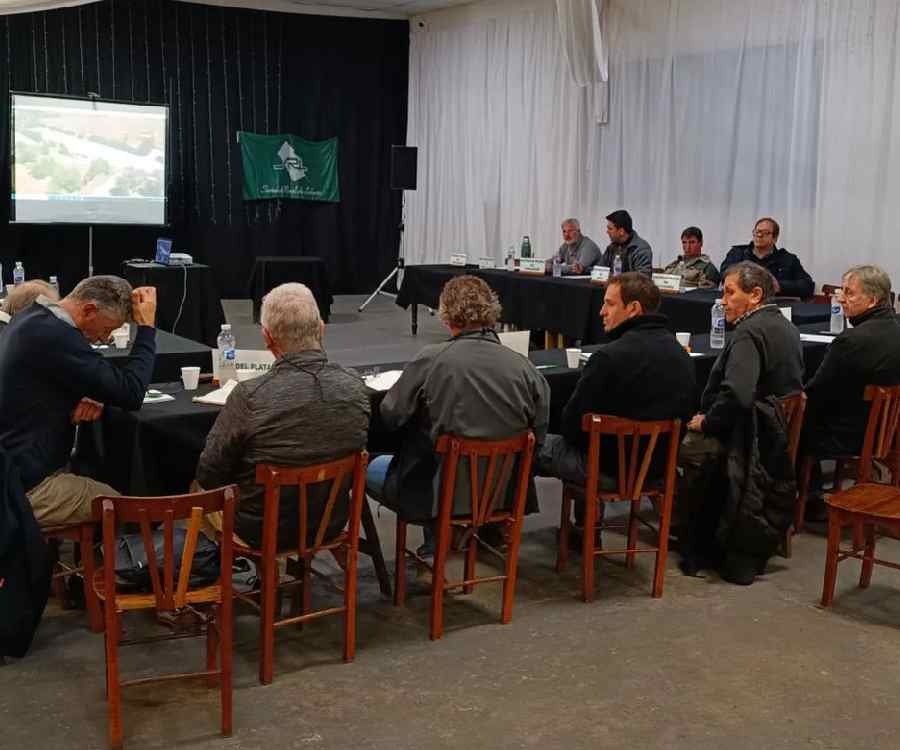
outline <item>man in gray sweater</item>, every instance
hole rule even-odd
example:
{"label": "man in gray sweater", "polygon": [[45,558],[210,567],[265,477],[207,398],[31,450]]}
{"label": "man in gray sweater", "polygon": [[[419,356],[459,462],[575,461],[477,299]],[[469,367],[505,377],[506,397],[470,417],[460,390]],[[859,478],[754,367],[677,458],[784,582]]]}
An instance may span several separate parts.
{"label": "man in gray sweater", "polygon": [[563,275],[576,275],[590,273],[590,269],[599,262],[602,253],[596,243],[590,238],[582,234],[579,221],[575,218],[563,219],[561,226],[563,243],[554,257],[546,261],[547,271],[552,270],[552,265],[555,259],[559,261]]}
{"label": "man in gray sweater", "polygon": [[599,265],[609,267],[615,276],[616,259],[620,259],[621,265],[620,273],[635,271],[642,273],[649,277],[652,275],[652,250],[648,242],[639,236],[633,227],[633,222],[629,212],[623,209],[618,209],[607,216],[607,232],[610,242],[599,261]]}
{"label": "man in gray sweater", "polygon": [[530,360],[504,346],[493,329],[500,315],[500,306],[494,293],[483,280],[472,276],[460,276],[446,283],[440,297],[439,314],[452,335],[447,341],[427,346],[406,366],[402,375],[381,401],[380,415],[385,427],[392,430],[406,428],[402,450],[395,456],[380,456],[370,462],[367,483],[370,494],[411,521],[430,521],[436,514],[436,478],[439,466],[433,446],[441,434],[450,434],[474,439],[495,440],[510,438],[530,429],[535,433],[537,451],[545,437],[549,414],[549,385]]}
{"label": "man in gray sweater", "polygon": [[[235,532],[242,540],[256,547],[261,543],[264,490],[255,480],[256,464],[265,463],[295,466],[310,465],[339,459],[366,447],[370,408],[367,388],[356,374],[330,361],[322,348],[324,328],[315,299],[307,287],[296,282],[277,286],[264,297],[261,313],[262,331],[266,344],[277,360],[267,374],[239,383],[230,394],[209,435],[197,467],[197,483],[208,489],[236,482],[241,493],[235,519]],[[283,489],[279,510],[278,533],[279,547],[297,543],[298,529],[297,487]],[[318,496],[311,493],[309,527],[313,535],[317,529],[329,488],[322,486]],[[343,527],[348,515],[347,502],[334,510],[331,527],[336,531]]]}

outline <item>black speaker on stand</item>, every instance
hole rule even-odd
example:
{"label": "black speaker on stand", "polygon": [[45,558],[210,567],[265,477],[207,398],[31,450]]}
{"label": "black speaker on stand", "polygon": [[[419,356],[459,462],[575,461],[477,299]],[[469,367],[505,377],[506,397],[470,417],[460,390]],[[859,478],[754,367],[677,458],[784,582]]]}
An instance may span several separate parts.
{"label": "black speaker on stand", "polygon": [[[394,145],[391,148],[390,171],[390,186],[392,190],[415,190],[417,185],[417,147]],[[397,276],[402,272],[405,262],[404,258],[403,237],[405,226],[405,195],[402,195],[401,221],[399,225],[400,239],[396,264],[388,276],[384,278],[375,290],[358,308],[358,312],[363,312],[373,299],[380,294],[393,298],[397,295],[382,290]],[[397,286],[399,291],[400,280],[398,279]]]}

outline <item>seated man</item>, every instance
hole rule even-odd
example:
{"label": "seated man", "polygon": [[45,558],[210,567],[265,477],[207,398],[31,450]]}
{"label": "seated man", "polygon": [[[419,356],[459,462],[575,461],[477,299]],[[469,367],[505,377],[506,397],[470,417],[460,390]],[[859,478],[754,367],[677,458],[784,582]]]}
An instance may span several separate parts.
{"label": "seated man", "polygon": [[776,294],[805,298],[812,297],[814,293],[814,283],[810,275],[806,272],[797,256],[782,248],[777,248],[776,244],[780,231],[778,223],[773,218],[763,217],[756,222],[752,235],[752,243],[745,245],[736,245],[731,248],[721,264],[720,273],[724,277],[726,270],[737,263],[745,261],[755,262],[767,269],[776,280]]}
{"label": "seated man", "polygon": [[42,295],[52,302],[58,302],[59,298],[56,288],[47,282],[39,279],[34,279],[9,288],[7,296],[0,307],[0,330],[8,324],[13,316],[31,305]]}
{"label": "seated man", "polygon": [[702,231],[697,227],[692,226],[686,228],[681,235],[681,239],[683,254],[678,257],[663,270],[665,274],[677,275],[681,277],[683,286],[690,286],[702,288],[717,287],[719,280],[719,272],[708,256],[702,253],[703,239]]}
{"label": "seated man", "polygon": [[[104,403],[135,411],[140,408],[154,369],[156,290],[148,286],[133,290],[125,280],[112,276],[94,276],[80,282],[71,293],[57,304],[42,296],[35,303],[15,316],[0,339],[0,440],[16,462],[37,522],[43,526],[82,522],[92,518],[91,502],[95,496],[117,494],[110,486],[66,472],[77,423],[97,419]],[[91,348],[90,342],[107,340],[113,330],[131,318],[139,325],[130,357],[120,366]]]}
{"label": "seated man", "polygon": [[[512,437],[530,429],[534,432],[537,450],[546,435],[549,407],[549,385],[530,360],[502,345],[494,329],[501,310],[495,294],[482,279],[466,275],[447,281],[440,296],[439,314],[452,336],[444,342],[427,346],[406,366],[401,377],[386,394],[380,406],[380,417],[389,431],[409,426],[402,451],[395,456],[379,456],[370,462],[367,486],[372,494],[390,508],[402,513],[409,520],[429,521],[435,517],[437,508],[434,485],[439,464],[433,448],[439,435],[450,434],[472,439],[497,440]],[[434,554],[429,547],[422,554]]]}
{"label": "seated man", "polygon": [[[858,455],[861,451],[868,418],[869,405],[862,397],[867,384],[900,385],[900,324],[890,305],[891,279],[878,266],[864,265],[851,268],[844,274],[840,298],[845,314],[853,325],[833,340],[820,367],[805,387],[808,399],[801,442],[803,454],[815,456]],[[821,517],[824,509],[821,499],[821,477],[819,467],[815,464],[813,479],[813,502],[807,505],[807,512],[813,519]]]}
{"label": "seated man", "polygon": [[564,242],[560,247],[556,255],[548,260],[546,264],[548,271],[552,269],[553,260],[558,260],[561,265],[562,275],[577,275],[587,273],[600,259],[601,251],[594,241],[581,233],[579,221],[574,218],[564,219],[561,225]]}
{"label": "seated man", "polygon": [[[244,542],[258,548],[262,542],[264,488],[255,481],[256,464],[270,463],[297,467],[340,459],[365,447],[371,407],[366,386],[356,374],[329,360],[321,345],[325,327],[310,289],[299,283],[286,283],[274,288],[264,297],[260,318],[263,338],[276,360],[268,373],[236,385],[208,435],[196,472],[197,484],[208,489],[234,482],[239,485],[240,495],[235,516],[235,533]],[[279,508],[278,546],[296,545],[298,538],[297,487],[283,489]],[[329,487],[315,485],[323,494],[319,498],[310,493],[311,516],[308,521],[311,535],[317,531]],[[335,509],[330,528],[337,532],[347,521],[348,503]],[[218,519],[209,519],[215,527]]]}
{"label": "seated man", "polygon": [[632,219],[628,211],[619,209],[607,216],[607,232],[610,242],[597,265],[609,267],[612,275],[615,269],[615,260],[618,255],[621,261],[621,272],[637,271],[649,277],[652,275],[652,251],[650,245],[636,233],[633,228]]}
{"label": "seated man", "polygon": [[[678,501],[689,520],[688,539],[682,542],[682,570],[692,576],[702,567],[716,566],[727,581],[746,585],[751,584],[774,550],[758,543],[761,538],[774,539],[778,534],[765,532],[767,505],[775,499],[770,487],[742,486],[745,496],[733,500],[744,505],[724,514],[728,487],[722,489],[731,470],[747,459],[741,454],[735,461],[729,451],[736,451],[746,442],[747,424],[758,401],[771,396],[778,398],[800,391],[802,386],[803,360],[799,331],[781,315],[778,306],[769,302],[775,292],[775,283],[771,274],[757,263],[743,262],[729,268],[725,273],[723,298],[726,318],[735,328],[714,364],[701,399],[700,412],[691,419],[678,458],[684,473]],[[761,507],[752,507],[745,494],[751,491]],[[759,453],[764,454],[777,440],[766,445],[759,439]],[[728,453],[729,472],[722,465]]]}

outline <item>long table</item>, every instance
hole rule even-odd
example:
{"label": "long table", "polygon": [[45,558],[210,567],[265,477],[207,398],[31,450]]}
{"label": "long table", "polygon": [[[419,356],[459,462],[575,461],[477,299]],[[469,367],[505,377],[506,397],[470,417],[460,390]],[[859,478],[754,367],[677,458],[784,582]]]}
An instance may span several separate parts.
{"label": "long table", "polygon": [[[583,279],[534,276],[498,269],[479,269],[474,266],[437,265],[406,266],[403,281],[396,301],[399,306],[410,309],[411,330],[415,336],[418,326],[418,304],[436,309],[442,288],[447,281],[462,274],[472,274],[485,280],[497,294],[503,309],[501,320],[522,329],[553,331],[588,344],[602,342],[605,338],[600,315],[605,293],[604,287]],[[710,325],[710,308],[718,293],[714,290],[695,290],[684,293],[663,295],[660,312],[668,316],[673,331],[686,331],[696,334],[708,332]],[[829,305],[784,301],[781,305],[791,307],[794,322],[799,325],[826,322],[831,314]]]}
{"label": "long table", "polygon": [[[124,493],[136,495],[155,495],[185,492],[194,474],[197,461],[206,441],[206,437],[220,411],[219,407],[193,403],[192,396],[210,391],[210,385],[187,393],[177,384],[170,383],[160,388],[173,395],[174,401],[146,405],[137,413],[107,407],[100,422],[96,423],[94,439],[84,441],[83,449],[88,452],[96,451],[102,455],[85,456],[87,463],[100,467],[98,477]],[[567,367],[563,350],[534,351],[530,357],[540,369],[551,389],[550,431],[558,431],[561,411],[577,384],[581,370]],[[373,417],[369,432],[368,447],[371,454],[396,452],[404,435],[386,431],[378,416],[378,405],[384,394],[372,393]],[[698,386],[697,402],[719,351],[709,348],[708,335],[698,335],[692,341]],[[803,348],[808,378],[819,367],[826,350],[826,343],[805,343]],[[380,368],[399,369],[404,363],[385,363]],[[589,352],[598,347],[586,347]]]}
{"label": "long table", "polygon": [[[199,366],[202,372],[210,372],[212,365],[212,349],[208,346],[157,328],[156,333],[156,356],[152,378],[153,382],[179,381],[181,377],[181,368],[187,366]],[[109,346],[99,350],[103,356],[120,366],[126,363],[130,355],[130,348],[118,349]]]}

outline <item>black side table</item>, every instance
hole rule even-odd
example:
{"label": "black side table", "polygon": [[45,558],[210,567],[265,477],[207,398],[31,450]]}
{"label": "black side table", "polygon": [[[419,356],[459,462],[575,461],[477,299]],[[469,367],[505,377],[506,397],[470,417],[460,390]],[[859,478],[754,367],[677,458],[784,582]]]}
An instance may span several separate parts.
{"label": "black side table", "polygon": [[322,320],[327,323],[330,316],[330,310],[333,300],[325,262],[320,257],[306,256],[302,257],[260,256],[255,259],[250,280],[250,295],[253,301],[253,317],[258,323],[262,299],[267,292],[281,284],[291,282],[303,283],[311,290],[317,302]]}

